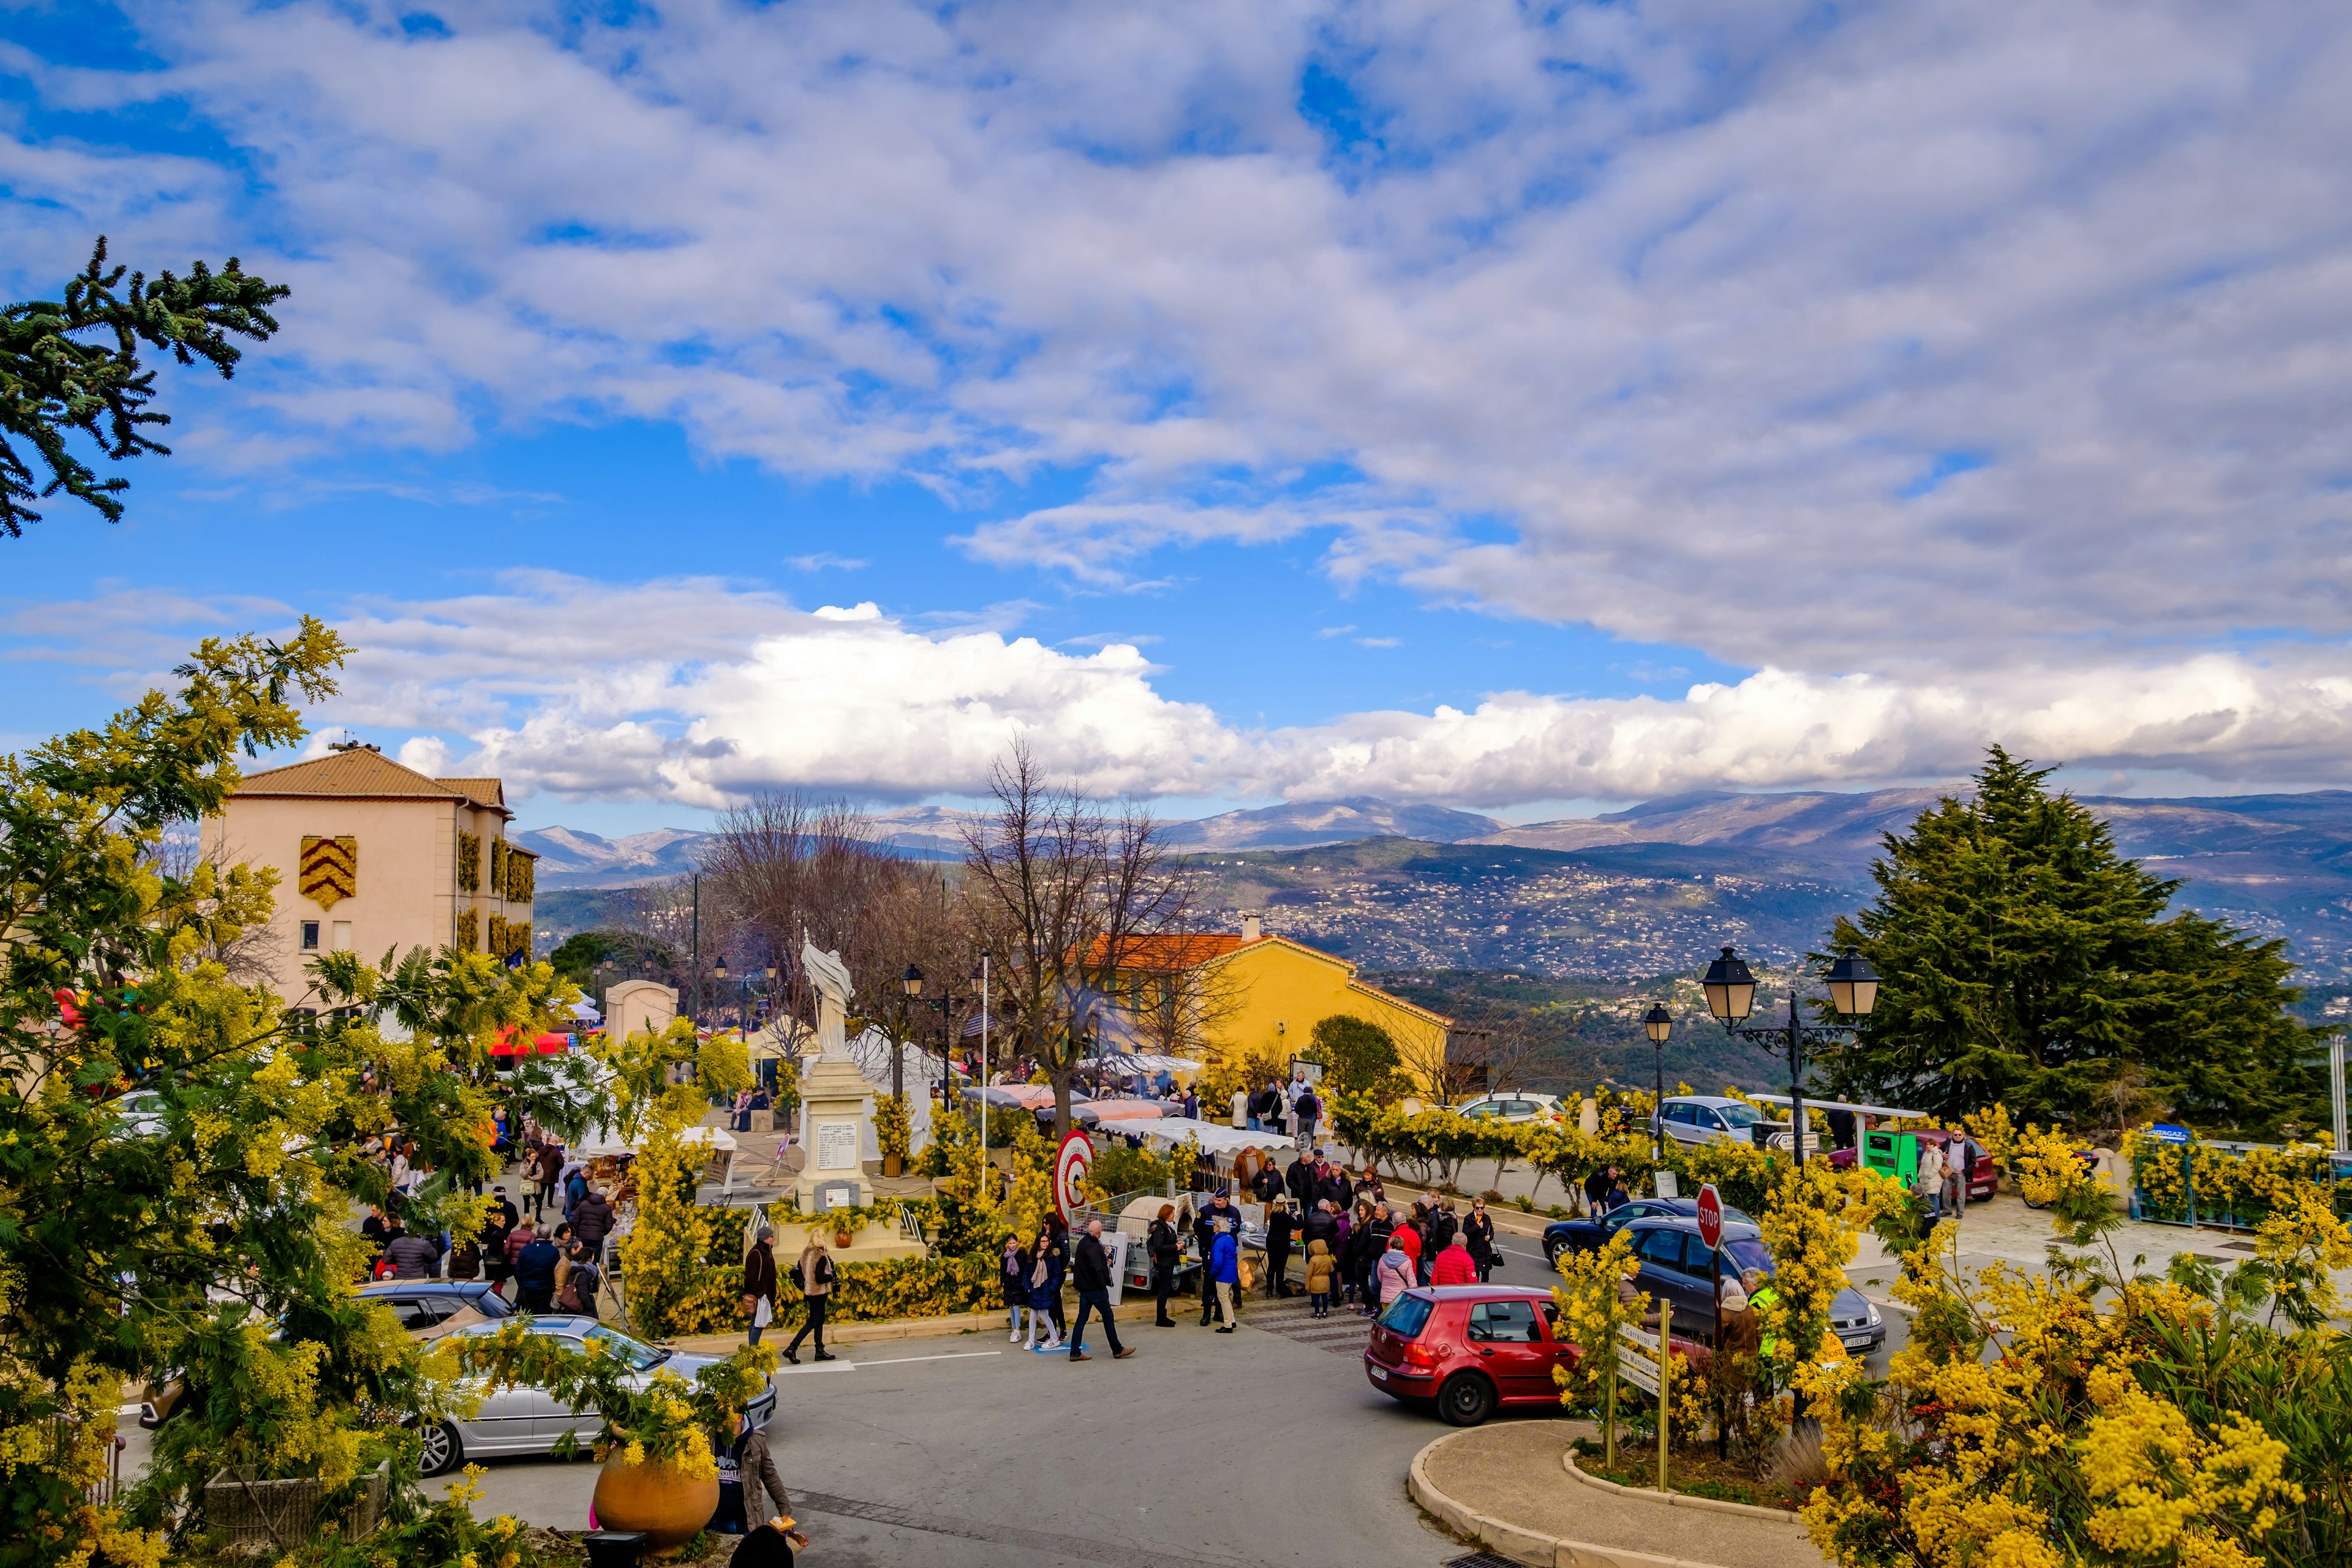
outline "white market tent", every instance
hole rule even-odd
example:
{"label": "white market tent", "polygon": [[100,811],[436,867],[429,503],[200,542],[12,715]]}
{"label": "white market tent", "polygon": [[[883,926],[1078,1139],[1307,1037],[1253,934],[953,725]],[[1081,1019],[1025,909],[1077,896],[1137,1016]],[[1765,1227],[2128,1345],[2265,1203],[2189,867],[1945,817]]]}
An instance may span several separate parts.
{"label": "white market tent", "polygon": [[1295,1152],[1295,1140],[1278,1131],[1254,1131],[1178,1118],[1123,1124],[1118,1131],[1138,1134],[1154,1144],[1170,1149],[1181,1147],[1189,1140],[1197,1138],[1201,1149],[1229,1165],[1231,1157],[1246,1149]]}
{"label": "white market tent", "polygon": [[[681,1140],[687,1143],[707,1146],[709,1155],[705,1173],[705,1183],[732,1187],[734,1161],[740,1146],[730,1131],[703,1125],[685,1129]],[[640,1153],[642,1145],[623,1141],[609,1128],[599,1126],[591,1128],[579,1143],[565,1149],[569,1157],[589,1162],[606,1156]]]}

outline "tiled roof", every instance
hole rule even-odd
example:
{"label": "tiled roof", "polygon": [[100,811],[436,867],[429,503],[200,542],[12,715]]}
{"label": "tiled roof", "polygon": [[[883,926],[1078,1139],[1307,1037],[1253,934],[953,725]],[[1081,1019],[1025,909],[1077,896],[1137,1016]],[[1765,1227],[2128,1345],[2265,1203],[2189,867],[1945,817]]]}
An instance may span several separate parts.
{"label": "tiled roof", "polygon": [[[1115,966],[1120,969],[1148,972],[1160,972],[1188,969],[1238,950],[1244,939],[1234,932],[1176,935],[1157,935],[1131,938],[1124,945]],[[1097,937],[1089,952],[1089,965],[1100,964],[1108,949],[1108,938]]]}
{"label": "tiled roof", "polygon": [[502,782],[499,778],[437,778],[434,782],[466,795],[478,805],[490,809],[504,810]]}
{"label": "tiled roof", "polygon": [[238,786],[237,795],[257,797],[304,797],[364,799],[458,799],[507,815],[500,779],[491,778],[433,779],[373,751],[362,748],[340,752],[247,776]]}

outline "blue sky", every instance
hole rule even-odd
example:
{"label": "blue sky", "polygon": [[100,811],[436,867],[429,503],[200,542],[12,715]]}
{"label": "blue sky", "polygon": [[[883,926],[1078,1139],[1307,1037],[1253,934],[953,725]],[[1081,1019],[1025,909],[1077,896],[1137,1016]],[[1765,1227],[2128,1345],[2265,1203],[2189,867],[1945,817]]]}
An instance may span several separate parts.
{"label": "blue sky", "polygon": [[52,294],[100,232],[134,266],[230,255],[293,287],[281,333],[228,385],[166,371],[175,456],[130,465],[131,518],[114,528],[67,502],[0,553],[0,742],[20,744],[86,717],[167,667],[189,637],[324,614],[360,650],[321,722],[429,767],[506,775],[531,820],[614,831],[697,820],[750,788],[799,784],[888,803],[969,796],[1016,734],[1087,788],[1150,794],[1173,811],[1365,793],[1537,817],[1691,787],[1853,787],[1958,776],[1997,739],[2096,789],[2213,792],[2341,784],[2352,742],[2347,626],[2352,200],[2340,179],[2352,18],[2315,3],[2117,11],[2107,6],[1512,5],[743,5],[707,1],[618,12],[499,3],[440,11],[340,5],[10,7],[0,38],[9,298]]}

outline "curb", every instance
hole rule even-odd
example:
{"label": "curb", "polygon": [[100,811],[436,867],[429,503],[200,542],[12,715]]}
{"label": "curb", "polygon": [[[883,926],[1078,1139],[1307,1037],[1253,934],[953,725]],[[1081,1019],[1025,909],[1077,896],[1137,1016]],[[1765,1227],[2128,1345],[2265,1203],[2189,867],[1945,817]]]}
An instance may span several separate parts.
{"label": "curb", "polygon": [[1437,1489],[1428,1477],[1425,1461],[1441,1446],[1470,1435],[1468,1429],[1442,1436],[1417,1452],[1409,1468],[1408,1492],[1418,1504],[1458,1534],[1475,1540],[1496,1552],[1532,1568],[1715,1568],[1705,1563],[1538,1534],[1474,1511]]}
{"label": "curb", "polygon": [[1645,1502],[1720,1512],[1756,1520],[1802,1527],[1802,1519],[1792,1511],[1668,1492],[1663,1496],[1654,1489],[1631,1488],[1584,1473],[1575,1463],[1575,1451],[1572,1447],[1563,1452],[1562,1462],[1569,1474],[1586,1485],[1622,1497]]}

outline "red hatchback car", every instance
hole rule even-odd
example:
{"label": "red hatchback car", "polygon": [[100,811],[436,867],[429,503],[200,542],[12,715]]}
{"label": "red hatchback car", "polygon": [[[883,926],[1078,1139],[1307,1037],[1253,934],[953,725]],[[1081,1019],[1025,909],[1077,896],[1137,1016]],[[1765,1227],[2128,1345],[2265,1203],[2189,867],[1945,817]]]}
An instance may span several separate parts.
{"label": "red hatchback car", "polygon": [[1557,1408],[1559,1395],[1552,1369],[1575,1363],[1577,1346],[1554,1338],[1555,1310],[1549,1289],[1467,1285],[1420,1288],[1400,1296],[1385,1309],[1369,1335],[1363,1363],[1372,1385],[1409,1405],[1430,1404],[1453,1426],[1478,1425],[1500,1407],[1545,1405]]}

